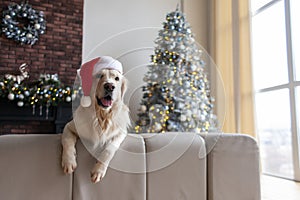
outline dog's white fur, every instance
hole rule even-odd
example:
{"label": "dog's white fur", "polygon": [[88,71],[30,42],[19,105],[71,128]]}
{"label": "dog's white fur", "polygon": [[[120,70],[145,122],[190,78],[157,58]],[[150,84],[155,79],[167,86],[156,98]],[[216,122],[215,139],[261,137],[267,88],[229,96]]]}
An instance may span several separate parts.
{"label": "dog's white fur", "polygon": [[[75,146],[78,138],[94,145],[93,146],[99,149],[96,145],[100,145],[101,152],[96,155],[97,162],[91,172],[91,181],[95,183],[100,181],[105,176],[109,163],[125,138],[127,133],[127,129],[130,124],[129,111],[128,107],[123,103],[124,94],[127,88],[127,81],[125,77],[115,70],[104,69],[95,76],[93,78],[93,88],[95,94],[91,94],[92,102],[91,108],[86,108],[79,106],[75,112],[73,120],[66,124],[62,136],[62,144],[63,148],[62,157],[62,167],[65,173],[69,174],[73,172],[77,166],[76,159],[76,151]],[[97,101],[105,96],[104,84],[108,83],[111,84],[115,87],[111,94],[112,100],[112,104],[108,106],[99,105]],[[92,123],[90,125],[84,126],[90,122]],[[90,130],[86,130],[86,127],[90,127]],[[78,120],[82,123],[77,123]]]}

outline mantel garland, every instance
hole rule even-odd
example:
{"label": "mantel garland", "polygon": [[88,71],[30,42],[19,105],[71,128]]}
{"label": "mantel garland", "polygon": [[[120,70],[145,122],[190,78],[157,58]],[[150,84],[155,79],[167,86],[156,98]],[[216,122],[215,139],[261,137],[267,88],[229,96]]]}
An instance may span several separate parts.
{"label": "mantel garland", "polygon": [[40,116],[43,107],[46,107],[46,114],[48,114],[49,108],[51,106],[57,106],[61,102],[71,103],[75,99],[79,93],[80,88],[77,90],[73,90],[68,86],[64,86],[60,81],[57,74],[41,74],[38,80],[34,82],[23,81],[19,83],[12,75],[7,74],[2,78],[0,78],[0,98],[4,99],[8,99],[10,101],[16,102],[19,107],[27,106],[31,106],[33,111],[33,116],[35,113],[35,107],[40,105]]}
{"label": "mantel garland", "polygon": [[[7,9],[2,12],[1,28],[1,32],[9,39],[13,39],[13,40],[22,44],[34,45],[38,40],[40,34],[44,34],[46,29],[46,21],[44,18],[44,13],[41,11],[36,11],[33,7],[26,2],[21,4],[13,3],[8,5]],[[26,22],[23,25],[19,21]]]}

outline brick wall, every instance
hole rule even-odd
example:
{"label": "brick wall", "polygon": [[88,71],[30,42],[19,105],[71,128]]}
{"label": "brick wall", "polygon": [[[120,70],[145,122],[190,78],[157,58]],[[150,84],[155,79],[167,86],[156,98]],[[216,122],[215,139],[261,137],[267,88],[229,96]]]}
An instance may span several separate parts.
{"label": "brick wall", "polygon": [[[28,45],[22,45],[12,40],[8,39],[2,34],[0,38],[0,77],[7,73],[18,73],[18,67],[23,63],[27,63],[29,66],[30,80],[34,80],[38,78],[40,73],[58,74],[61,82],[67,85],[72,85],[74,81],[76,73],[76,69],[78,69],[81,63],[82,47],[82,32],[83,10],[83,0],[64,0],[60,1],[46,0],[30,0],[29,3],[35,10],[43,11],[47,22],[46,34],[40,35],[39,41],[32,46]],[[14,133],[32,133],[45,132],[45,125],[49,132],[54,131],[54,125],[48,122],[30,121],[25,123],[21,122],[5,122],[0,123],[1,132]],[[11,2],[21,3],[21,0],[14,1],[0,0],[1,17],[2,16],[2,12]]]}

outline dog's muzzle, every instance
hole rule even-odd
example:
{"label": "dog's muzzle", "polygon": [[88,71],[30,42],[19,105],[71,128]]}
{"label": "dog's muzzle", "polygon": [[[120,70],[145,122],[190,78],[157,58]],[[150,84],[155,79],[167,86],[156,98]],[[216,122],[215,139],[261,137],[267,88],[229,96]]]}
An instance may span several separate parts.
{"label": "dog's muzzle", "polygon": [[110,96],[109,94],[101,98],[96,97],[98,105],[103,107],[106,108],[112,106],[112,102],[113,102],[111,95]]}
{"label": "dog's muzzle", "polygon": [[105,83],[103,87],[104,87],[105,95],[104,97],[100,98],[96,97],[98,105],[104,107],[104,108],[108,108],[108,107],[112,106],[113,101],[112,96],[112,92],[114,91],[115,87],[112,83]]}
{"label": "dog's muzzle", "polygon": [[114,92],[112,91],[116,88],[115,87],[112,83],[106,83],[105,82],[104,87],[105,92],[109,93]]}

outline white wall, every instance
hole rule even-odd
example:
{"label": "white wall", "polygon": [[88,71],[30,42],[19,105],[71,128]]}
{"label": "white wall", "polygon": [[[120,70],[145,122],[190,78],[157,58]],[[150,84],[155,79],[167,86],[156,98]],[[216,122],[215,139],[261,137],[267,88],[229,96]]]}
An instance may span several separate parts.
{"label": "white wall", "polygon": [[209,52],[209,1],[211,0],[184,0],[183,6],[183,10],[187,17],[187,21],[190,23],[193,34],[194,32],[195,40],[205,49]]}
{"label": "white wall", "polygon": [[[102,55],[105,53],[111,53],[118,57],[117,53],[122,53],[122,51],[130,49],[131,46],[135,47],[136,38],[144,45],[153,45],[152,41],[156,38],[155,31],[150,31],[146,36],[144,31],[142,36],[132,30],[134,29],[154,27],[159,29],[163,26],[161,24],[165,19],[165,14],[175,9],[180,0],[108,0],[86,0],[84,3],[83,42],[83,60],[88,59],[96,55]],[[109,49],[104,49],[100,43],[110,43]],[[122,43],[120,44],[114,43],[117,42],[116,38],[121,39]],[[128,36],[123,34],[127,31],[132,31]]]}
{"label": "white wall", "polygon": [[[89,0],[84,0],[84,7],[83,34],[83,62],[90,60],[92,58],[103,55],[109,55],[116,58],[122,62],[124,67],[125,76],[129,79],[130,85],[125,99],[131,110],[133,120],[136,120],[136,111],[139,106],[141,95],[141,86],[144,85],[143,78],[147,69],[146,65],[150,63],[150,55],[153,54],[154,42],[158,35],[158,31],[162,28],[162,22],[164,22],[166,14],[176,9],[176,5],[182,2],[178,0]],[[197,41],[207,49],[208,44],[207,23],[207,0],[185,0],[183,4],[184,11],[195,35]]]}
{"label": "white wall", "polygon": [[[183,10],[187,17],[188,22],[190,23],[197,42],[203,46],[208,51],[209,35],[208,31],[209,29],[209,11],[208,13],[209,5],[209,0],[148,0],[84,0],[84,7],[83,38],[83,60],[91,58],[98,53],[102,53],[97,45],[101,45],[101,43],[116,35],[117,34],[122,34],[122,32],[138,28],[153,27],[160,29],[162,28],[162,23],[165,19],[165,15],[169,12],[175,10],[177,4],[181,5],[183,1]],[[150,42],[154,42],[149,37],[149,35],[141,35],[138,37],[143,37],[145,41]],[[158,35],[155,31],[148,34],[155,34],[157,35],[152,35],[154,38]],[[127,42],[131,44],[132,40]]]}

